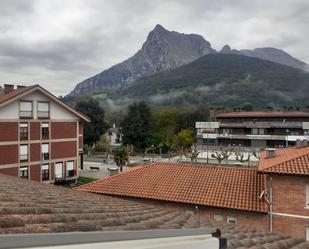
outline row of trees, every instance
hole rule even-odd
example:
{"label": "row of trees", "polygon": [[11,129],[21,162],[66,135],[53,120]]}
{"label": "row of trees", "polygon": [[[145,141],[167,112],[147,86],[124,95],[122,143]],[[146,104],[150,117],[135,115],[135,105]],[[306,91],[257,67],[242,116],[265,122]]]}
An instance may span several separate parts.
{"label": "row of trees", "polygon": [[[207,121],[209,113],[207,107],[193,108],[188,108],[180,110],[170,107],[153,110],[144,102],[137,102],[128,106],[127,113],[123,116],[119,125],[122,129],[124,145],[128,146],[136,152],[144,152],[154,148],[156,152],[165,153],[169,153],[172,151],[177,151],[177,153],[182,155],[190,153],[189,149],[195,142],[194,133],[195,122],[200,120]],[[103,135],[109,126],[104,119],[104,110],[100,107],[99,102],[92,98],[81,100],[76,104],[76,109],[88,116],[92,121],[84,125],[84,143],[91,147],[96,146],[98,150],[110,151],[105,147],[109,145]]]}
{"label": "row of trees", "polygon": [[134,145],[135,148],[140,151],[144,151],[154,147],[161,152],[166,153],[172,150],[184,151],[185,149],[189,148],[193,145],[195,140],[194,136],[195,122],[199,120],[208,120],[208,109],[204,108],[192,109],[188,108],[183,110],[179,110],[174,108],[162,108],[157,110],[153,110],[144,102],[139,102],[133,104],[128,107],[128,111],[121,123],[122,131],[124,136],[123,139],[124,144]]}

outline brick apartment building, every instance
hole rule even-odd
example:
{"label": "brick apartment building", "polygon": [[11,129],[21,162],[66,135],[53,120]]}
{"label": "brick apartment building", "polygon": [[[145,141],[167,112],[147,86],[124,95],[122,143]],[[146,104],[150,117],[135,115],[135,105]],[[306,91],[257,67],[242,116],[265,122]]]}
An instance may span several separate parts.
{"label": "brick apartment building", "polygon": [[150,199],[167,203],[185,206],[190,210],[197,210],[202,223],[207,220],[215,225],[225,223],[253,227],[266,232],[272,232],[303,239],[309,240],[309,147],[299,148],[292,148],[272,150],[262,154],[258,168],[216,166],[162,163],[156,163],[78,187],[77,190],[107,195],[144,199]]}
{"label": "brick apartment building", "polygon": [[13,85],[4,85],[4,93],[0,97],[0,173],[42,182],[46,182],[51,183],[57,181],[76,181],[78,173],[78,167],[82,164],[83,142],[83,122],[89,122],[88,118],[62,102],[56,97],[38,85],[34,85],[28,87],[18,86],[15,90]]}

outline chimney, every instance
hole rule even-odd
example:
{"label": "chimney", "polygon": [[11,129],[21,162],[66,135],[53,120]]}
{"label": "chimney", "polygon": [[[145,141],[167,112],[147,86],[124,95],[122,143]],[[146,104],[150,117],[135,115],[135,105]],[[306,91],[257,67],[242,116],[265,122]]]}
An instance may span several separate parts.
{"label": "chimney", "polygon": [[13,91],[14,89],[14,85],[8,84],[4,84],[4,94],[6,94]]}
{"label": "chimney", "polygon": [[272,158],[276,157],[276,149],[272,148],[266,148],[265,153],[265,158]]}
{"label": "chimney", "polygon": [[17,85],[17,89],[24,88],[27,86],[21,85]]}

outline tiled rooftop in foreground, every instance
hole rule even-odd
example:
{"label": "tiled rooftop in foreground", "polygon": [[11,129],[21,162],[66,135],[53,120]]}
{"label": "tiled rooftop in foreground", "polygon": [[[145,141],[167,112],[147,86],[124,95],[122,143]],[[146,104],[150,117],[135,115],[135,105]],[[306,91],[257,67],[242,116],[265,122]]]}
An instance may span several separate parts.
{"label": "tiled rooftop in foreground", "polygon": [[0,234],[65,232],[82,231],[106,231],[129,230],[168,229],[175,229],[205,227],[212,227],[221,228],[223,237],[227,237],[228,241],[228,249],[264,249],[268,248],[281,249],[302,249],[309,248],[309,243],[288,237],[261,232],[256,227],[228,225],[224,223],[210,224],[203,219],[196,219],[197,215],[191,212],[186,212],[186,208],[181,205],[173,205],[162,202],[131,199],[125,199],[89,193],[80,192],[66,188],[20,179],[0,174]]}
{"label": "tiled rooftop in foreground", "polygon": [[262,174],[258,174],[256,169],[210,166],[200,165],[163,163],[156,163],[133,170],[125,173],[102,179],[92,183],[77,188],[77,190],[82,191],[119,196],[143,198],[176,202],[181,203],[201,205],[226,208],[247,211],[260,212],[267,213],[267,207],[264,201],[258,198],[262,191],[265,185],[265,176]]}
{"label": "tiled rooftop in foreground", "polygon": [[178,228],[191,228],[199,226],[198,222],[191,213],[184,212],[183,208],[177,206],[173,207],[158,203],[145,202],[136,200],[126,200],[112,197],[80,192],[63,187],[44,184],[8,176],[0,174],[0,234],[13,233],[36,233],[59,232],[84,231],[128,230]]}

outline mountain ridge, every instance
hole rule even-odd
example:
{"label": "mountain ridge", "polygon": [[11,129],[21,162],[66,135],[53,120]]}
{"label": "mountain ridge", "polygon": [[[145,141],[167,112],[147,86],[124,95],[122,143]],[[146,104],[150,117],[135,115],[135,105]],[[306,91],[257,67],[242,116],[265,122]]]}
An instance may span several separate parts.
{"label": "mountain ridge", "polygon": [[238,106],[244,103],[249,103],[255,106],[280,106],[289,105],[293,106],[302,105],[309,105],[309,101],[306,95],[309,88],[309,74],[299,69],[254,57],[250,57],[237,54],[227,54],[218,53],[206,55],[188,64],[182,66],[170,71],[166,71],[143,77],[133,83],[132,85],[123,87],[114,92],[110,92],[101,102],[111,102],[115,105],[122,106],[134,101],[144,100],[153,105],[170,105],[174,106],[193,105],[211,105]]}
{"label": "mountain ridge", "polygon": [[210,42],[205,40],[203,36],[195,34],[182,34],[175,31],[170,31],[158,24],[148,35],[146,40],[140,49],[131,57],[126,60],[111,67],[94,76],[87,79],[79,83],[72,92],[66,96],[72,97],[80,95],[92,95],[99,92],[120,88],[132,84],[137,80],[143,77],[151,75],[159,72],[168,71],[187,64],[198,59],[202,56],[215,53],[228,54],[235,54],[257,58],[300,69],[305,70],[309,68],[307,64],[290,55],[281,49],[267,47],[263,48],[257,48],[252,50],[244,49],[240,50],[232,49],[229,45],[225,45],[219,52],[212,48]]}

